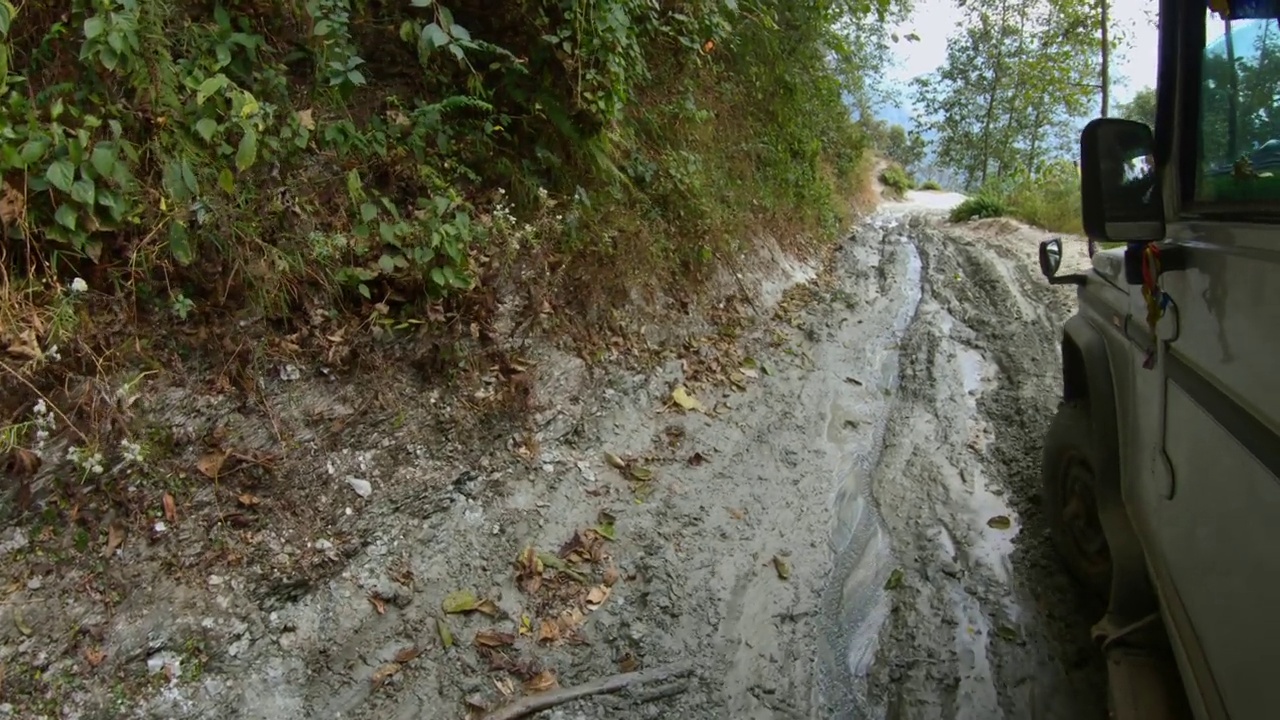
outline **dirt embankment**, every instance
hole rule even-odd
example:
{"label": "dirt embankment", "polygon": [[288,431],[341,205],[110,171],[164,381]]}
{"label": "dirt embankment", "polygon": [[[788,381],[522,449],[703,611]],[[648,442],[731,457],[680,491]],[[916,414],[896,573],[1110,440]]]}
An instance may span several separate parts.
{"label": "dirt embankment", "polygon": [[[549,346],[529,345],[523,360],[539,407],[531,427],[494,422],[462,428],[450,420],[489,390],[481,386],[468,397],[440,394],[407,375],[356,385],[282,372],[268,382],[271,413],[177,387],[155,389],[139,402],[183,437],[221,436],[219,448],[199,451],[183,497],[204,495],[226,505],[221,523],[196,527],[158,507],[149,537],[128,537],[98,567],[73,578],[16,577],[0,616],[6,703],[20,717],[94,710],[98,716],[291,719],[464,717],[526,696],[623,672],[687,662],[687,671],[661,682],[558,706],[548,717],[720,717],[1101,718],[1101,674],[1087,641],[1088,617],[1049,551],[1036,508],[1040,436],[1054,407],[1058,380],[1057,337],[1074,299],[1035,274],[1036,234],[996,221],[955,229],[900,203],[863,222],[822,269],[780,258],[750,302],[707,323],[696,341],[649,372],[597,369]],[[263,471],[260,454],[283,429],[291,436],[289,474]],[[262,504],[291,502],[292,526],[256,522]],[[6,532],[6,550],[29,555],[40,540]]]}

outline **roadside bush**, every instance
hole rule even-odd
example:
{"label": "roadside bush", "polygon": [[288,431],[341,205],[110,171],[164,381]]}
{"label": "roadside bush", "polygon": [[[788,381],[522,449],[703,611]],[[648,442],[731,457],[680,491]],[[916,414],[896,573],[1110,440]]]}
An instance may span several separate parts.
{"label": "roadside bush", "polygon": [[879,179],[891,197],[901,198],[908,191],[914,189],[916,183],[901,165],[890,164],[880,172]]}
{"label": "roadside bush", "polygon": [[981,194],[968,198],[955,207],[950,214],[950,222],[964,222],[969,220],[1002,217],[1009,214],[1009,209],[1003,199],[990,194]]}
{"label": "roadside bush", "polygon": [[[486,264],[524,260],[537,253],[559,254],[563,270],[598,268],[602,258],[623,257],[598,284],[623,289],[636,278],[663,278],[697,269],[759,224],[784,221],[793,233],[830,233],[838,227],[857,186],[865,146],[843,102],[871,41],[837,34],[832,26],[876,26],[872,5],[834,4],[812,8],[783,3],[700,0],[669,7],[636,0],[441,5],[434,0],[391,3],[310,0],[267,9],[248,4],[181,0],[75,0],[58,8],[0,0],[0,169],[7,272],[63,283],[83,275],[94,289],[130,292],[150,307],[168,308],[181,294],[195,314],[214,306],[250,306],[273,317],[289,317],[305,297],[346,307],[392,299],[397,306],[444,298],[475,287]],[[788,27],[786,48],[777,42],[778,27]]]}
{"label": "roadside bush", "polygon": [[937,181],[930,179],[921,184],[920,189],[926,191],[940,191],[943,189]]}
{"label": "roadside bush", "polygon": [[1020,172],[989,183],[974,197],[967,200],[953,210],[952,220],[956,222],[977,218],[1009,216],[1051,232],[1082,233],[1079,176],[1073,163],[1059,161],[1045,164],[1034,173]]}

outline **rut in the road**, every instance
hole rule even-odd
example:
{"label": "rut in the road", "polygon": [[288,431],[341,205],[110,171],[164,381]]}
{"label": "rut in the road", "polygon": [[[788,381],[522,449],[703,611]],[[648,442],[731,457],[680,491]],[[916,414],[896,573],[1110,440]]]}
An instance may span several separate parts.
{"label": "rut in the road", "polygon": [[1101,680],[1087,641],[1088,615],[1079,610],[1076,595],[1050,554],[1037,508],[1040,440],[1056,401],[1060,315],[1060,290],[1037,282],[1030,269],[1035,247],[1022,248],[999,239],[984,240],[921,225],[908,236],[924,260],[922,300],[901,344],[901,382],[884,449],[870,483],[903,572],[871,678],[868,715],[893,718],[1102,718]]}

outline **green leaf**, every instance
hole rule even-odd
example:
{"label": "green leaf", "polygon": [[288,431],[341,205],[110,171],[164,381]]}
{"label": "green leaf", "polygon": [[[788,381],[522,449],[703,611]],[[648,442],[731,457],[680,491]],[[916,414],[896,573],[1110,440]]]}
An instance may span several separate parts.
{"label": "green leaf", "polygon": [[449,37],[439,25],[435,23],[431,23],[423,27],[422,34],[422,41],[427,47],[428,51],[447,45],[450,41]]}
{"label": "green leaf", "polygon": [[100,16],[94,16],[86,19],[83,24],[83,32],[86,40],[92,40],[102,34],[106,27],[104,18]]}
{"label": "green leaf", "polygon": [[199,186],[195,175],[189,163],[184,160],[181,164],[181,172],[184,185],[191,195],[195,196],[199,194]]}
{"label": "green leaf", "polygon": [[431,279],[439,286],[444,287],[446,284],[446,280],[442,268],[436,267],[431,269],[430,275]]}
{"label": "green leaf", "polygon": [[122,220],[126,209],[124,202],[119,195],[109,190],[99,190],[96,194],[96,200],[98,205],[107,208],[112,220],[118,222]]}
{"label": "green leaf", "polygon": [[214,120],[210,118],[202,118],[196,124],[195,128],[197,132],[206,142],[212,139],[218,128],[218,123]]}
{"label": "green leaf", "polygon": [[328,20],[322,19],[315,23],[313,30],[313,36],[322,37],[330,34],[333,30],[333,24]]}
{"label": "green leaf", "polygon": [[376,205],[367,202],[361,205],[360,212],[361,218],[363,222],[368,222],[377,217],[379,211]]}
{"label": "green leaf", "polygon": [[37,162],[43,158],[49,147],[49,142],[42,138],[33,138],[24,143],[19,151],[19,158],[28,166]]}
{"label": "green leaf", "polygon": [[229,82],[228,78],[225,75],[219,74],[205,80],[198,86],[196,98],[198,105],[204,103],[209,97],[225,88]]}
{"label": "green leaf", "polygon": [[194,258],[187,228],[182,223],[174,221],[170,223],[169,236],[169,251],[178,263],[185,266],[190,264]]}
{"label": "green leaf", "polygon": [[75,166],[67,160],[60,159],[53,162],[47,170],[45,174],[46,178],[52,186],[64,192],[69,192],[73,184],[75,176]]}
{"label": "green leaf", "polygon": [[367,285],[361,282],[358,286],[358,290],[361,295],[366,299],[371,299],[371,292]]}
{"label": "green leaf", "polygon": [[77,225],[78,213],[76,206],[68,203],[61,204],[55,213],[55,221],[60,225],[70,230],[75,230]]}
{"label": "green leaf", "polygon": [[223,168],[220,172],[218,178],[218,185],[228,194],[234,194],[234,178],[229,168]]}
{"label": "green leaf", "polygon": [[411,5],[414,7],[430,7],[434,5],[434,0],[411,0]]}
{"label": "green leaf", "polygon": [[390,255],[384,254],[380,256],[378,263],[380,269],[387,274],[391,274],[395,272],[396,268],[396,264],[395,259]]}
{"label": "green leaf", "polygon": [[72,199],[82,204],[90,207],[94,204],[95,198],[95,186],[92,180],[84,179],[80,179],[73,183],[70,193]]}
{"label": "green leaf", "polygon": [[8,0],[0,0],[0,35],[7,35],[9,32],[13,15],[15,14],[15,10],[12,5]]}
{"label": "green leaf", "polygon": [[114,147],[107,143],[98,143],[94,148],[90,156],[90,163],[96,173],[101,177],[107,178],[112,177],[115,169],[116,161],[116,155]]}
{"label": "green leaf", "polygon": [[235,162],[237,169],[243,172],[253,165],[256,160],[257,154],[257,132],[251,128],[245,128],[245,132],[240,141],[235,158]]}

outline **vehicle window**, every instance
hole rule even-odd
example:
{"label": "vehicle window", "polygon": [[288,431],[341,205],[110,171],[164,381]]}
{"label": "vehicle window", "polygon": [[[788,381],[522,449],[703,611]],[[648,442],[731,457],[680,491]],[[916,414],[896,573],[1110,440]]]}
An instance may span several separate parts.
{"label": "vehicle window", "polygon": [[[1195,201],[1207,203],[1280,204],[1280,25],[1276,2],[1251,0],[1210,0],[1206,18],[1206,41],[1202,58],[1199,140],[1201,150]],[[1230,1],[1230,11],[1221,12]]]}

